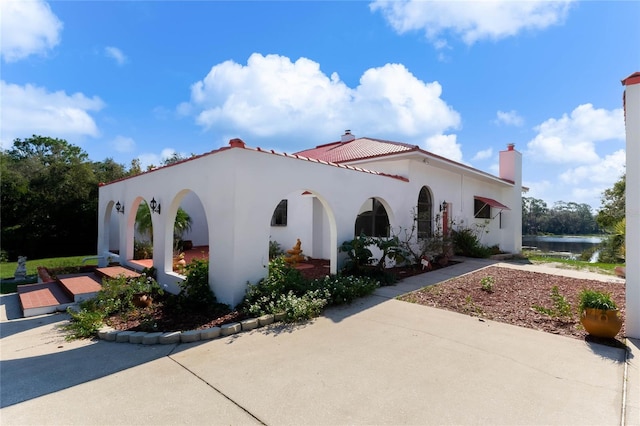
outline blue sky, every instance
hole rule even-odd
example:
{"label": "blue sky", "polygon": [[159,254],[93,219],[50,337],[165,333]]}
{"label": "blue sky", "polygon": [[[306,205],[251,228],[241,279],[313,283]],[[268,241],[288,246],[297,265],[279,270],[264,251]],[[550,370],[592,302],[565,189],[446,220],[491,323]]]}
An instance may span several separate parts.
{"label": "blue sky", "polygon": [[601,193],[624,173],[625,150],[621,79],[640,69],[640,2],[512,1],[477,2],[387,1],[316,2],[128,1],[108,2],[5,0],[1,2],[1,145],[6,150],[15,138],[26,138],[34,134],[63,138],[83,148],[95,162],[110,157],[127,166],[136,157],[145,165],[158,164],[173,153],[200,154],[226,145],[231,138],[240,137],[250,146],[292,152],[338,140],[346,128],[355,134],[416,144],[425,149],[491,173],[497,173],[498,152],[512,142],[523,155],[523,178],[531,196],[545,200],[550,207],[557,201],[573,201],[599,208]]}

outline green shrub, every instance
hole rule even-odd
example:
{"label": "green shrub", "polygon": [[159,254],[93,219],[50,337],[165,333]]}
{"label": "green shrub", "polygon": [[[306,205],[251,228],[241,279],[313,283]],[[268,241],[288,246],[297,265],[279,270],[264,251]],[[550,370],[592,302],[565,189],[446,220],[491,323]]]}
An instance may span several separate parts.
{"label": "green shrub", "polygon": [[153,247],[152,243],[134,240],[134,260],[145,259],[153,259]]}
{"label": "green shrub", "polygon": [[303,294],[306,286],[305,280],[300,272],[286,263],[283,256],[278,256],[269,262],[268,276],[254,285],[249,284],[241,309],[251,314],[256,315],[272,314],[277,312],[278,301],[282,295],[287,294],[291,291],[295,295]]}
{"label": "green shrub", "polygon": [[280,245],[277,241],[273,240],[269,240],[269,258],[270,260],[276,258],[276,257],[281,255],[284,253]]}
{"label": "green shrub", "polygon": [[594,254],[598,249],[597,247],[593,247],[583,250],[579,257],[579,260],[582,261],[589,262],[593,256]]}
{"label": "green shrub", "polygon": [[492,253],[492,249],[481,245],[479,238],[473,230],[468,228],[464,228],[452,231],[452,236],[455,254],[456,254],[468,257],[479,258],[488,258]]}
{"label": "green shrub", "polygon": [[85,338],[93,336],[101,326],[104,319],[111,315],[121,313],[125,314],[134,310],[133,298],[134,294],[144,293],[153,296],[163,295],[164,291],[152,277],[143,274],[136,278],[127,278],[122,276],[112,279],[103,279],[102,288],[98,293],[95,298],[82,302],[78,312],[68,309],[71,318],[69,323],[63,328],[68,332],[67,339]]}
{"label": "green shrub", "polygon": [[176,299],[176,303],[180,309],[199,311],[206,311],[218,305],[217,299],[210,287],[209,282],[209,265],[208,260],[200,259],[195,259],[185,267],[185,271],[186,279],[179,284],[181,290]]}
{"label": "green shrub", "polygon": [[379,285],[377,280],[367,277],[345,276],[328,276],[310,282],[304,279],[300,272],[287,264],[282,257],[277,257],[270,262],[268,276],[254,285],[249,284],[245,297],[240,309],[250,315],[259,316],[267,314],[285,313],[285,321],[300,321],[318,316],[325,306],[349,303],[358,298],[372,293]]}
{"label": "green shrub", "polygon": [[104,317],[103,313],[101,311],[88,309],[84,308],[77,312],[74,311],[68,307],[67,311],[71,317],[71,321],[62,328],[67,332],[66,340],[71,340],[83,338],[89,338],[95,335],[102,325]]}
{"label": "green shrub", "polygon": [[307,292],[302,295],[297,295],[290,291],[286,294],[280,295],[275,304],[273,313],[280,312],[285,312],[285,322],[295,322],[307,320],[319,316],[326,305],[328,301],[323,296],[322,291],[311,291]]}
{"label": "green shrub", "polygon": [[105,316],[120,312],[129,312],[136,308],[133,303],[133,295],[143,293],[155,296],[163,294],[163,290],[153,278],[142,273],[138,278],[127,278],[122,276],[112,279],[104,279],[101,289],[95,298],[87,302],[85,306],[89,307],[93,306]]}
{"label": "green shrub", "polygon": [[493,287],[495,283],[495,278],[491,276],[486,276],[481,279],[480,283],[481,285],[481,289],[489,293],[493,293]]}
{"label": "green shrub", "polygon": [[340,276],[327,276],[321,279],[316,279],[310,283],[310,288],[323,291],[326,296],[328,305],[350,304],[356,299],[370,294],[381,285],[376,279],[369,277]]}
{"label": "green shrub", "polygon": [[344,272],[355,275],[361,275],[367,266],[371,265],[374,259],[371,251],[368,247],[374,243],[373,239],[362,233],[361,235],[349,241],[344,241],[338,250],[347,254],[348,258],[343,269]]}

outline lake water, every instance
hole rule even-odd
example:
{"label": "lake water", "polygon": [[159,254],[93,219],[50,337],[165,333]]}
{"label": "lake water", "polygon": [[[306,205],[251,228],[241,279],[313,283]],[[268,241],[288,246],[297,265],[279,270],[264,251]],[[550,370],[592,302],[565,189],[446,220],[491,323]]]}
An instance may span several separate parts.
{"label": "lake water", "polygon": [[577,256],[581,254],[584,250],[592,248],[599,244],[602,240],[602,238],[593,236],[586,237],[576,236],[522,236],[522,246],[534,247],[543,252],[566,252],[571,253]]}

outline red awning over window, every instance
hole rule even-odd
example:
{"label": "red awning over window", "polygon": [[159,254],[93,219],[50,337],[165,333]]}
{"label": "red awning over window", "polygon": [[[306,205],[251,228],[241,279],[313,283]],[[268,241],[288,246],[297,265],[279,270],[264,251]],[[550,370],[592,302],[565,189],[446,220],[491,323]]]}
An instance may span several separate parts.
{"label": "red awning over window", "polygon": [[474,196],[474,199],[478,200],[492,207],[504,210],[510,210],[510,208],[495,200],[490,198],[482,197],[478,196]]}

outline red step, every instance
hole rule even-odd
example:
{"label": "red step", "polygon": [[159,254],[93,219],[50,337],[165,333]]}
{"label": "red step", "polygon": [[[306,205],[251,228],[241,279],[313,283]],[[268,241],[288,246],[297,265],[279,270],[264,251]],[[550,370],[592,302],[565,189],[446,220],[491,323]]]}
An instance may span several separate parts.
{"label": "red step", "polygon": [[116,278],[120,276],[124,276],[128,278],[138,278],[141,274],[137,272],[130,269],[125,268],[121,266],[112,266],[110,267],[96,268],[95,272],[98,277],[111,278]]}
{"label": "red step", "polygon": [[101,278],[116,278],[123,275],[128,278],[134,278],[140,276],[138,272],[119,266],[111,266],[113,267],[97,268],[94,274],[78,274],[59,276],[57,281],[51,281],[42,283],[23,285],[18,286],[18,293],[24,317],[28,317],[63,311],[76,303],[92,298],[101,290]]}
{"label": "red step", "polygon": [[50,282],[33,284],[21,285],[17,288],[20,301],[23,311],[23,316],[28,317],[61,311],[65,311],[67,307],[73,305],[74,301],[65,291],[58,282],[52,281]]}
{"label": "red step", "polygon": [[59,279],[60,284],[73,299],[76,303],[95,297],[102,287],[99,278],[95,277],[95,275],[79,275],[75,276],[71,276],[62,278]]}

